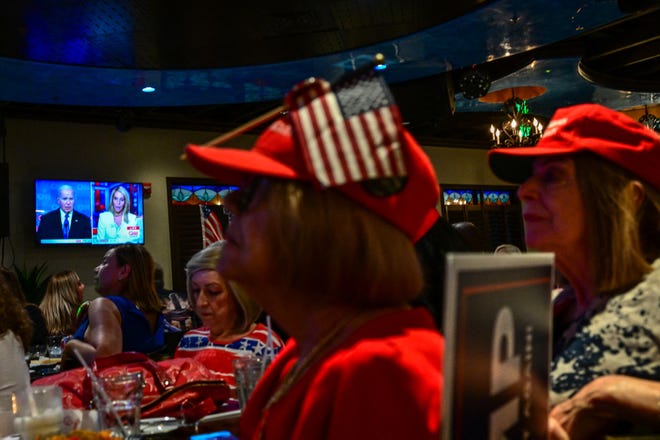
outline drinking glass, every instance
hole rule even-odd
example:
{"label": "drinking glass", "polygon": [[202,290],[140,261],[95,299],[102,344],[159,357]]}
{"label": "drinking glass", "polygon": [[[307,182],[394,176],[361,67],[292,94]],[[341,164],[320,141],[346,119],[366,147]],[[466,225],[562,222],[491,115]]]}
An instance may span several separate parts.
{"label": "drinking glass", "polygon": [[115,434],[130,436],[140,436],[140,410],[143,392],[144,380],[141,372],[131,372],[117,375],[97,378],[101,389],[95,387],[94,398],[98,414],[100,428],[112,430]]}
{"label": "drinking glass", "polygon": [[59,434],[62,430],[63,422],[62,389],[56,385],[48,385],[44,386],[32,386],[24,393],[14,396],[14,429],[25,440],[31,440],[36,438],[54,434]]}
{"label": "drinking glass", "polygon": [[268,365],[268,360],[264,358],[251,355],[239,356],[233,359],[234,374],[236,385],[236,392],[241,410],[243,409],[256,385]]}
{"label": "drinking glass", "polygon": [[62,345],[61,347],[62,340],[62,336],[48,336],[47,353],[48,358],[61,358],[62,354]]}

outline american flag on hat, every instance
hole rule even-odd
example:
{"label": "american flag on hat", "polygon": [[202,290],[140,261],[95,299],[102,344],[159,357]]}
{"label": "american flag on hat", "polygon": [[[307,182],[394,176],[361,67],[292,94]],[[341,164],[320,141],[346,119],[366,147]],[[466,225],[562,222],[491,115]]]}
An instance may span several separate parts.
{"label": "american flag on hat", "polygon": [[202,247],[205,248],[214,242],[224,240],[224,234],[222,225],[217,215],[213,212],[209,206],[205,205],[199,205],[202,234]]}
{"label": "american flag on hat", "polygon": [[321,186],[326,187],[367,180],[406,176],[406,170],[402,148],[402,119],[388,87],[372,66],[366,66],[332,85],[324,79],[311,78],[297,85],[287,96],[285,101],[288,108],[294,135],[303,152],[308,168]]}

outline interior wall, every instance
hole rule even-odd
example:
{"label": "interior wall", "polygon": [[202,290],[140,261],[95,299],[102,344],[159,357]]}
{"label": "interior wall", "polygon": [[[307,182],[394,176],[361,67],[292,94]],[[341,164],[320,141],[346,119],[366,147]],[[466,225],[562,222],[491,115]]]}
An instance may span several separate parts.
{"label": "interior wall", "polygon": [[[86,285],[85,297],[94,297],[93,272],[107,248],[103,247],[38,247],[35,242],[34,195],[34,180],[38,178],[150,182],[152,189],[151,197],[145,200],[144,212],[145,246],[163,267],[166,287],[171,287],[171,266],[166,177],[206,177],[179,158],[186,143],[203,143],[219,134],[195,131],[137,128],[124,132],[118,131],[114,126],[19,119],[8,119],[5,156],[9,166],[10,237],[5,241],[2,264],[9,266],[15,263],[20,267],[47,262],[48,274],[67,269],[75,270]],[[486,150],[429,147],[425,149],[434,164],[441,183],[462,184],[501,184],[486,167]],[[254,136],[244,136],[231,143],[237,147],[248,148],[254,140]]]}

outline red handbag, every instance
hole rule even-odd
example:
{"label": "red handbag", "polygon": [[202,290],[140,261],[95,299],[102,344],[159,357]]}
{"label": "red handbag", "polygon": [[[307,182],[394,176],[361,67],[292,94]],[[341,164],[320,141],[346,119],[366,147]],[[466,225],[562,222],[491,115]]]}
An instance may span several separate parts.
{"label": "red handbag", "polygon": [[[96,375],[101,377],[138,371],[142,373],[144,380],[143,396],[141,409],[143,418],[168,416],[175,417],[182,417],[189,421],[195,421],[206,415],[218,412],[222,405],[230,396],[229,388],[224,380],[219,379],[201,363],[191,358],[177,358],[155,362],[142,353],[126,352],[97,359],[90,366]],[[63,391],[63,408],[68,409],[86,409],[93,408],[93,395],[91,381],[83,367],[34,380],[33,385],[59,385]]]}

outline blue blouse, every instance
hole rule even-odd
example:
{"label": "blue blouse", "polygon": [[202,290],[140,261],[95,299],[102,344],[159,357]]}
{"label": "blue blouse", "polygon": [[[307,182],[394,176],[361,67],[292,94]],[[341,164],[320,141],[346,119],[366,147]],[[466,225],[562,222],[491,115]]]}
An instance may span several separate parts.
{"label": "blue blouse", "polygon": [[[162,314],[158,314],[156,328],[153,334],[152,334],[148,320],[142,312],[128,299],[120,296],[107,296],[105,298],[113,302],[119,310],[121,316],[122,338],[122,352],[132,351],[144,353],[150,353],[162,348],[165,344],[165,320]],[[84,335],[89,325],[89,319],[86,317],[73,335],[74,339],[84,340]]]}

